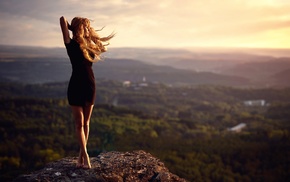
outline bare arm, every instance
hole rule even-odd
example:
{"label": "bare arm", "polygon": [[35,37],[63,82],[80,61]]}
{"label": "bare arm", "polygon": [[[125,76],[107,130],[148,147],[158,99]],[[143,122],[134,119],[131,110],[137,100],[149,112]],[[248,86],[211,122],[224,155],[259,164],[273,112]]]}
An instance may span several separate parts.
{"label": "bare arm", "polygon": [[60,19],[60,24],[63,36],[64,43],[68,43],[66,44],[70,43],[71,38],[70,40],[69,29],[69,25],[66,19],[62,16]]}

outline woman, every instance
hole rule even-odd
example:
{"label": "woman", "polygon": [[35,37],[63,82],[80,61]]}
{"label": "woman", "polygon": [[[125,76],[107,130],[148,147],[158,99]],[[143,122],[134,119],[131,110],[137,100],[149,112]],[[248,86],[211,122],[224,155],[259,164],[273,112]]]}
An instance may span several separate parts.
{"label": "woman", "polygon": [[[93,108],[96,95],[94,74],[92,68],[92,63],[100,60],[100,54],[106,51],[107,42],[106,46],[102,43],[108,41],[115,36],[112,34],[106,37],[99,37],[95,30],[90,26],[90,22],[87,18],[77,17],[73,18],[70,25],[66,19],[62,16],[60,19],[60,24],[66,49],[72,65],[72,74],[69,83],[67,93],[68,101],[71,106],[74,120],[75,120],[76,132],[80,148],[79,156],[77,163],[77,167],[81,167],[87,169],[91,168],[90,160],[87,151],[87,144],[89,133],[89,124],[91,115]],[[72,39],[70,36],[69,30],[72,31]]]}

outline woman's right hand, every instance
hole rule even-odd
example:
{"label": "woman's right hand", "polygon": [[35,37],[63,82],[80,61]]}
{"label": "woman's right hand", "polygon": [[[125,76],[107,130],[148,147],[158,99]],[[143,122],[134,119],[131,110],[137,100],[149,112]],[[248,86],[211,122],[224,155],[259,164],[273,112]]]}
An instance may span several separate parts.
{"label": "woman's right hand", "polygon": [[61,16],[63,17],[60,17],[60,24],[63,36],[64,43],[68,44],[69,43],[70,43],[71,38],[70,40],[69,29],[70,31],[71,27],[65,18],[66,17]]}

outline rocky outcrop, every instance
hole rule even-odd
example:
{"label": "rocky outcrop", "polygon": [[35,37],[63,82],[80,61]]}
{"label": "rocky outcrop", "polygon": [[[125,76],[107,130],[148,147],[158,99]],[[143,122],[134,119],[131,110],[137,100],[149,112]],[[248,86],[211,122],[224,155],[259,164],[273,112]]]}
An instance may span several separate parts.
{"label": "rocky outcrop", "polygon": [[56,181],[61,182],[185,182],[185,180],[169,172],[169,171],[161,161],[150,154],[140,150],[141,151],[125,152],[126,153],[118,152],[111,152],[101,153],[98,157],[94,157],[90,158],[92,167],[91,169],[87,169],[77,168],[75,166],[77,158],[70,157],[64,158],[54,162],[48,164],[42,169],[31,174],[20,176],[14,180],[17,182],[39,181],[44,182]]}

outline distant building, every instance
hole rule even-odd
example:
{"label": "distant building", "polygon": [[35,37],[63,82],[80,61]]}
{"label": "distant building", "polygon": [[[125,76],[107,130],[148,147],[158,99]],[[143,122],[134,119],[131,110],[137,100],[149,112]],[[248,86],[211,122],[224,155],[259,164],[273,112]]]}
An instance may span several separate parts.
{"label": "distant building", "polygon": [[266,106],[266,101],[264,100],[247,100],[249,101],[245,101],[243,102],[245,106]]}
{"label": "distant building", "polygon": [[142,81],[144,81],[138,84],[140,88],[141,87],[148,87],[148,83],[146,81],[146,77],[144,76]]}
{"label": "distant building", "polygon": [[246,126],[246,124],[245,123],[241,123],[233,127],[228,129],[228,131],[230,131],[238,133],[242,131],[242,128],[243,130]]}
{"label": "distant building", "polygon": [[124,87],[130,87],[131,86],[131,82],[129,81],[124,81],[123,84]]}
{"label": "distant building", "polygon": [[146,77],[144,76],[142,80],[143,81],[138,82],[124,81],[123,82],[123,87],[130,87],[134,89],[135,90],[141,90],[143,86],[144,87],[148,87],[149,85],[147,81],[146,82]]}

